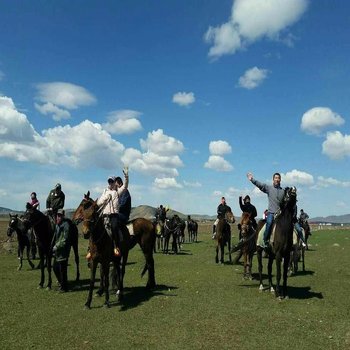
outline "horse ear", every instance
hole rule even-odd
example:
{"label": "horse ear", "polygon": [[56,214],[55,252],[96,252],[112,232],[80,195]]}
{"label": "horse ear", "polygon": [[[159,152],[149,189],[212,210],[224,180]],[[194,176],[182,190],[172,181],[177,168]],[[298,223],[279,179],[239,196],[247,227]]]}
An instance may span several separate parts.
{"label": "horse ear", "polygon": [[90,195],[90,191],[87,192],[87,196],[89,199]]}

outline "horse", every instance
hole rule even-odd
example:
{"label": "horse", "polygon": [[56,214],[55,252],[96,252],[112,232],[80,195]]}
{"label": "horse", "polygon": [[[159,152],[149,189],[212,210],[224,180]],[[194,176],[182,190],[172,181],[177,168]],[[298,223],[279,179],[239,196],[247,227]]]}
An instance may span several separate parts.
{"label": "horse", "polygon": [[156,254],[156,249],[161,250],[165,249],[164,248],[164,221],[160,220],[158,216],[154,222],[154,223],[156,230],[156,243],[154,246],[154,251]]}
{"label": "horse", "polygon": [[251,220],[250,213],[243,212],[241,218],[240,224],[238,225],[241,235],[241,243],[240,241],[241,248],[241,252],[243,256],[244,272],[244,278],[252,280],[252,263],[254,254],[256,250],[256,232],[254,228]]}
{"label": "horse", "polygon": [[38,248],[40,263],[41,276],[39,286],[38,288],[43,288],[45,280],[45,265],[48,273],[48,278],[47,289],[50,290],[52,286],[52,279],[51,275],[52,263],[52,242],[54,234],[54,231],[50,221],[49,217],[40,211],[34,208],[27,202],[26,212],[24,216],[25,220],[29,226],[34,228],[34,231],[36,236]]}
{"label": "horse", "polygon": [[[119,302],[123,296],[123,280],[125,273],[125,267],[127,262],[129,251],[138,243],[142,250],[146,261],[141,277],[148,271],[148,279],[146,287],[151,288],[156,287],[153,252],[156,236],[155,227],[151,221],[143,218],[138,218],[131,221],[129,231],[126,226],[122,228],[125,239],[121,242],[119,246],[121,253],[121,257],[115,257],[113,251],[114,245],[112,239],[107,232],[104,223],[104,218],[102,214],[103,206],[99,207],[96,201],[90,198],[90,192],[88,192],[83,199],[74,213],[72,219],[77,224],[82,222],[83,237],[89,239],[89,244],[91,256],[90,284],[88,296],[85,306],[86,309],[90,309],[95,281],[96,270],[99,263],[101,266],[101,284],[98,293],[100,296],[104,291],[105,295],[105,306],[110,308],[109,295],[109,275],[110,263],[112,261],[116,272],[117,288],[117,295]],[[133,234],[128,234],[131,230]]]}
{"label": "horse", "polygon": [[169,251],[169,244],[171,236],[172,238],[172,250],[176,255],[180,249],[181,251],[181,244],[180,240],[182,229],[183,231],[182,225],[182,221],[179,217],[179,216],[175,214],[172,218],[168,219],[166,219],[164,226],[164,244],[163,253],[168,255]]}
{"label": "horse", "polygon": [[226,212],[224,217],[220,217],[218,222],[216,226],[216,234],[215,238],[217,242],[216,249],[215,263],[219,263],[219,257],[218,259],[219,251],[220,250],[221,255],[220,259],[220,263],[224,263],[224,248],[226,244],[228,245],[229,261],[232,262],[231,251],[231,233],[229,223],[234,223],[235,219],[233,214],[231,210],[231,208],[229,208]]}
{"label": "horse", "polygon": [[30,235],[31,233],[28,227],[24,221],[17,214],[13,215],[9,214],[10,218],[7,230],[7,236],[11,238],[14,231],[17,235],[18,247],[17,253],[19,261],[19,265],[17,269],[18,271],[22,269],[23,262],[23,252],[26,247],[26,251],[27,259],[29,264],[32,269],[34,268],[34,264],[32,262],[30,258],[30,254],[32,242]]}
{"label": "horse", "polygon": [[[40,263],[39,264],[41,271],[41,277],[39,285],[39,288],[43,288],[45,277],[45,266],[47,267],[48,275],[48,280],[47,289],[51,289],[52,285],[51,271],[52,267],[52,247],[55,225],[51,218],[40,211],[34,208],[27,202],[25,216],[23,221],[27,221],[29,226],[33,228],[36,236],[39,254]],[[76,281],[79,281],[80,277],[78,244],[78,230],[75,224],[69,219],[65,218],[69,223],[70,227],[69,234],[69,240],[74,252],[76,268]]]}
{"label": "horse", "polygon": [[198,230],[198,223],[189,216],[188,215],[187,226],[189,242],[197,242]]}
{"label": "horse", "polygon": [[[290,254],[293,242],[293,233],[294,223],[293,225],[294,208],[296,204],[296,187],[287,187],[284,191],[284,196],[280,204],[280,209],[275,218],[271,231],[274,236],[274,240],[272,246],[269,250],[268,255],[268,272],[269,288],[271,292],[275,292],[275,296],[281,299],[288,297],[287,292],[287,286],[288,270],[290,258]],[[263,267],[262,260],[262,254],[263,248],[257,245],[257,254],[259,269],[259,279],[260,281],[259,290],[264,290],[262,274]],[[276,261],[276,289],[274,290],[272,282],[272,266],[274,258]],[[280,286],[282,260],[283,258],[283,287]],[[257,233],[261,230],[260,224]]]}
{"label": "horse", "polygon": [[299,218],[299,222],[300,226],[304,229],[304,236],[305,238],[306,250],[310,249],[308,247],[308,240],[310,235],[311,237],[311,232],[309,224],[307,220],[303,220]]}

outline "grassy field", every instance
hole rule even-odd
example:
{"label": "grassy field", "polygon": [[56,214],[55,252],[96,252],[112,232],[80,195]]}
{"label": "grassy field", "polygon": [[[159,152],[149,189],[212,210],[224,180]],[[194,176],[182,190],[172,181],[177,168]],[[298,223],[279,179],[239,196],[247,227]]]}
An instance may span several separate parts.
{"label": "grassy field", "polygon": [[[306,271],[288,279],[290,300],[279,301],[269,292],[259,292],[257,280],[247,281],[242,278],[242,265],[214,264],[214,243],[211,239],[210,227],[201,225],[199,235],[200,243],[185,243],[181,254],[164,256],[158,252],[155,256],[157,288],[149,293],[144,287],[147,279],[139,277],[143,264],[143,256],[137,247],[131,252],[125,280],[126,292],[124,301],[120,304],[111,295],[112,307],[108,309],[102,307],[103,298],[94,297],[91,310],[83,310],[87,294],[89,272],[84,258],[87,242],[80,240],[82,282],[78,284],[71,284],[71,292],[59,294],[56,287],[51,291],[38,290],[39,270],[30,270],[26,260],[22,271],[18,272],[15,248],[11,254],[2,249],[0,255],[0,298],[1,302],[0,325],[0,349],[107,349],[111,348],[128,349],[263,349],[292,347],[298,349],[350,349],[350,268],[349,264],[350,230],[334,230],[316,231],[311,238],[312,249],[306,253]],[[0,222],[0,240],[3,247],[6,222]],[[68,272],[71,281],[75,275],[73,259]],[[253,271],[258,271],[255,257]]]}

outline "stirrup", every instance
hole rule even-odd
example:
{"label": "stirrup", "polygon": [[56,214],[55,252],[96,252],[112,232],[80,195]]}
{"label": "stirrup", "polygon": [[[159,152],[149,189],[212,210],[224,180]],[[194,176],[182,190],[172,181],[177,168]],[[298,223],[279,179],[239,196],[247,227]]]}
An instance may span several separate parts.
{"label": "stirrup", "polygon": [[89,260],[91,259],[91,252],[88,252],[86,256],[86,259]]}
{"label": "stirrup", "polygon": [[119,257],[121,256],[121,253],[118,247],[117,247],[115,248],[114,249],[114,256]]}

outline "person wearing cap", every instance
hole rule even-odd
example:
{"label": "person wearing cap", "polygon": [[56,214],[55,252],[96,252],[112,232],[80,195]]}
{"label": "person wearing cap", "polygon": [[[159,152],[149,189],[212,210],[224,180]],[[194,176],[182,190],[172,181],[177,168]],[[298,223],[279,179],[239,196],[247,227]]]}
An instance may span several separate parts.
{"label": "person wearing cap", "polygon": [[65,213],[63,209],[58,209],[56,216],[56,222],[52,245],[53,256],[54,256],[53,270],[60,286],[60,292],[65,292],[68,290],[67,281],[67,271],[68,261],[70,250],[70,246],[69,234],[70,226],[68,221],[64,217]]}
{"label": "person wearing cap", "polygon": [[120,256],[120,252],[119,245],[123,238],[118,226],[122,221],[122,215],[120,212],[120,200],[124,193],[128,188],[129,178],[128,173],[128,169],[126,166],[123,170],[124,178],[124,183],[118,188],[117,181],[117,177],[111,176],[107,179],[108,183],[108,187],[105,189],[100,197],[97,201],[97,205],[103,208],[102,213],[104,220],[104,224],[107,232],[110,236],[115,244],[114,253],[115,256]]}
{"label": "person wearing cap", "polygon": [[57,213],[58,209],[62,209],[64,208],[65,200],[65,195],[63,191],[62,190],[61,185],[62,184],[58,183],[54,186],[56,187],[50,191],[46,201],[46,208],[49,213],[54,216],[55,218]]}
{"label": "person wearing cap", "polygon": [[[217,210],[217,218],[213,225],[213,232],[212,239],[215,239],[216,235],[216,226],[218,223],[220,218],[225,218],[226,213],[227,211],[231,211],[231,209],[226,203],[225,197],[221,197],[221,203],[218,205]],[[227,228],[229,231],[230,234],[230,226],[231,225],[227,224]]]}

